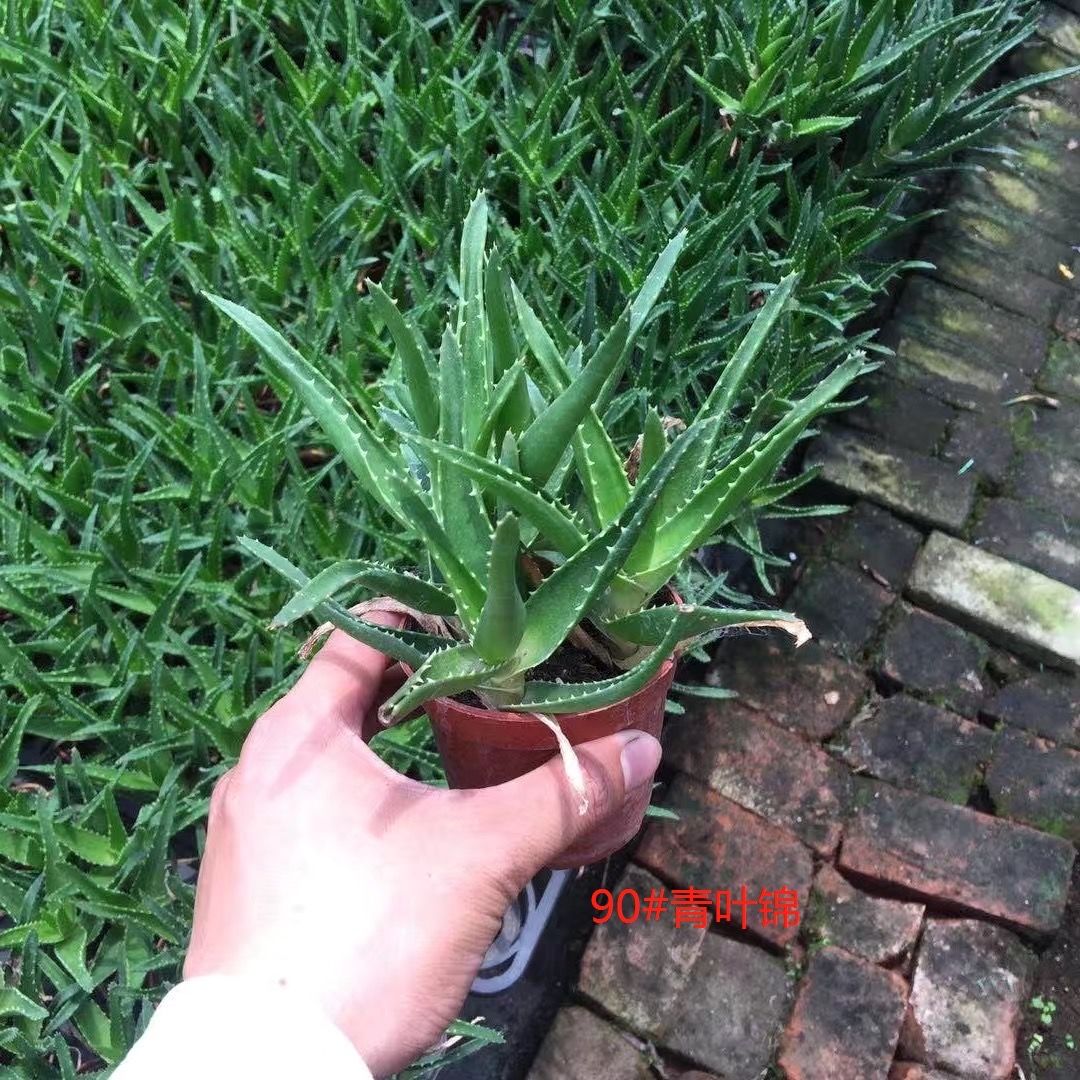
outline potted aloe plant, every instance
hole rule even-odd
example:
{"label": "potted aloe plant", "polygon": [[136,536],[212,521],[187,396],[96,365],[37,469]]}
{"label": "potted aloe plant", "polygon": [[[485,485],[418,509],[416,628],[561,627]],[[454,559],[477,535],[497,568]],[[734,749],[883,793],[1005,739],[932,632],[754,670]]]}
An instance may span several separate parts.
{"label": "potted aloe plant", "polygon": [[[272,372],[292,386],[365,490],[427,551],[428,564],[406,570],[352,559],[311,577],[254,539],[246,547],[291,579],[299,590],[274,621],[279,626],[310,613],[401,661],[410,677],[381,708],[380,721],[390,725],[424,707],[431,720],[450,784],[482,787],[515,777],[562,751],[574,776],[572,745],[629,727],[659,735],[676,653],[685,643],[737,626],[780,627],[802,642],[808,635],[802,622],[786,612],[718,608],[682,603],[670,584],[686,558],[749,508],[781,498],[794,484],[771,483],[777,468],[807,427],[868,365],[859,353],[848,358],[801,400],[779,403],[767,396],[744,409],[757,361],[796,284],[789,276],[772,291],[700,408],[685,424],[666,424],[651,410],[638,439],[621,453],[603,422],[632,347],[664,288],[685,239],[681,233],[669,243],[612,329],[590,347],[561,348],[486,247],[488,209],[482,194],[470,207],[462,232],[458,307],[435,350],[376,285],[369,301],[394,340],[396,355],[378,424],[353,409],[344,391],[259,317],[226,299],[210,298],[260,346]],[[359,584],[394,599],[415,618],[401,630],[370,625],[333,599],[342,589]],[[564,854],[561,865],[578,865],[611,852],[618,830]]]}

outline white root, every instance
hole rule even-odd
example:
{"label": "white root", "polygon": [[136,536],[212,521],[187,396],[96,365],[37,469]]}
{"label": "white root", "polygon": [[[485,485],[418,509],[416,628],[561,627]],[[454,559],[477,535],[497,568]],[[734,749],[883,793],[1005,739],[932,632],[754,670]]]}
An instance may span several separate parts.
{"label": "white root", "polygon": [[586,781],[580,760],[565,734],[553,717],[539,713],[530,714],[551,730],[555,737],[570,786],[578,798],[578,814],[583,817],[589,809]]}
{"label": "white root", "polygon": [[774,619],[766,619],[743,622],[734,625],[741,628],[772,628],[782,630],[792,636],[796,648],[800,647],[810,641],[813,635],[803,620],[797,618],[788,620]]}

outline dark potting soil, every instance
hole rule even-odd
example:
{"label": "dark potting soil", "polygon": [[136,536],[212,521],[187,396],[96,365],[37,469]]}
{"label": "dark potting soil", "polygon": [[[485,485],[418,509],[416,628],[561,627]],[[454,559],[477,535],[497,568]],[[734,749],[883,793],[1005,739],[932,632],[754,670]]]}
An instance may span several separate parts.
{"label": "dark potting soil", "polygon": [[[529,671],[526,676],[527,681],[538,681],[572,683],[593,682],[613,677],[619,673],[615,668],[605,666],[594,656],[582,648],[566,643],[550,658]],[[467,691],[454,696],[453,700],[479,709],[485,706],[473,691]]]}

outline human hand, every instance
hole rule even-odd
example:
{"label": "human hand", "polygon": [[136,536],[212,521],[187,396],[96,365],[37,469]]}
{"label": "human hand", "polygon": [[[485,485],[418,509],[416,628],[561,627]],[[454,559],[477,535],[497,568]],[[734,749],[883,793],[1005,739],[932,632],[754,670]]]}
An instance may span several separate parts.
{"label": "human hand", "polygon": [[[457,1013],[509,905],[533,874],[619,808],[630,793],[651,782],[660,757],[660,744],[648,734],[624,732],[576,747],[588,784],[589,810],[582,816],[559,757],[518,780],[483,790],[442,790],[417,783],[392,771],[364,743],[376,707],[396,677],[384,657],[337,630],[307,667],[297,685],[255,723],[235,767],[218,782],[211,802],[205,853],[199,870],[193,931],[184,977],[220,974],[256,977],[301,991],[316,1001],[348,1036],[376,1076],[399,1070],[433,1045]],[[367,617],[384,625],[400,625],[399,616],[373,612]]]}

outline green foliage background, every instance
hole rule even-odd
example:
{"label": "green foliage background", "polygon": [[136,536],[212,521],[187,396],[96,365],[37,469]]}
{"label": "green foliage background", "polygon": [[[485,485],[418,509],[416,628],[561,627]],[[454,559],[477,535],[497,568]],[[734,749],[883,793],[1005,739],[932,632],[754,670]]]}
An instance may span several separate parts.
{"label": "green foliage background", "polygon": [[[261,537],[311,571],[331,560],[376,553],[407,558],[411,543],[370,512],[294,401],[278,401],[257,371],[251,350],[200,296],[209,289],[261,313],[374,417],[373,386],[391,351],[362,294],[368,276],[408,303],[433,330],[456,287],[457,229],[476,190],[488,190],[506,263],[533,303],[587,342],[603,330],[676,228],[691,228],[665,311],[638,347],[633,376],[607,418],[612,426],[650,401],[676,414],[700,400],[750,319],[762,287],[797,269],[804,283],[755,383],[784,396],[820,377],[848,346],[843,329],[900,267],[871,256],[901,226],[913,179],[988,131],[1012,91],[969,92],[991,65],[1030,32],[1030,4],[1008,0],[744,0],[731,4],[633,0],[466,6],[417,0],[191,0],[7,0],[0,12],[0,562],[0,941],[7,976],[0,991],[0,1049],[17,1077],[69,1076],[117,1061],[179,969],[208,794],[257,714],[290,682],[296,638],[263,629],[286,590],[236,547],[240,533]],[[386,740],[392,761],[438,776],[421,728],[406,728]]]}

